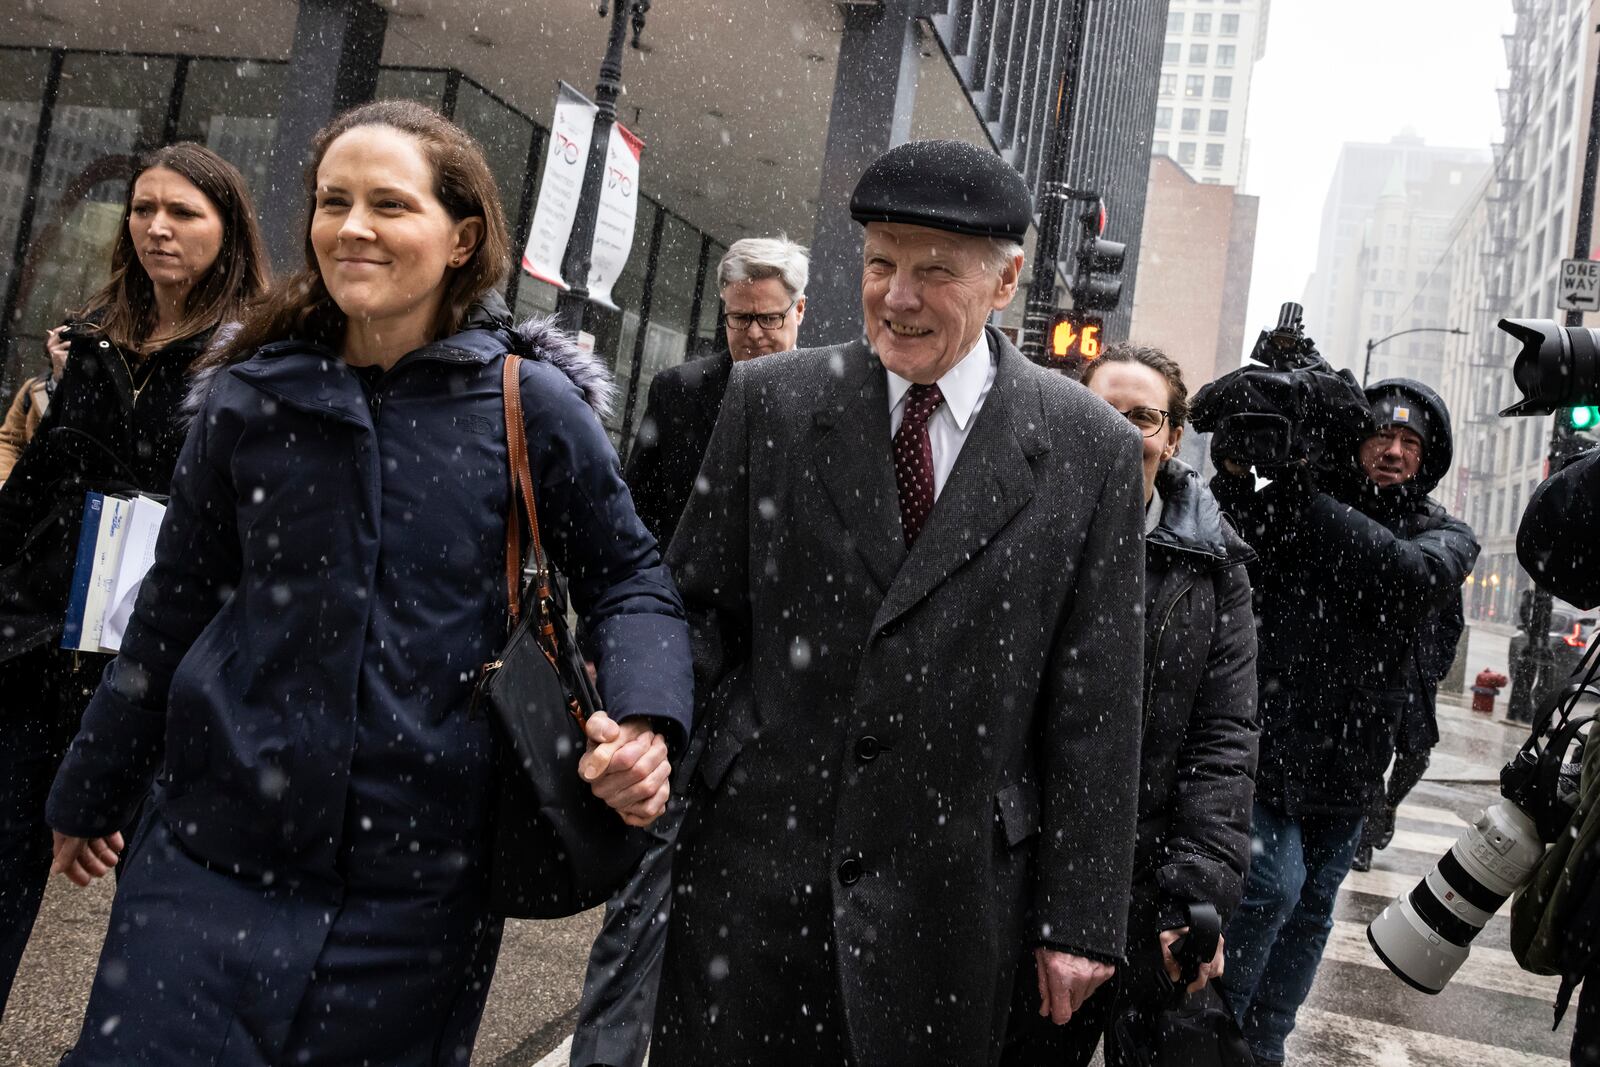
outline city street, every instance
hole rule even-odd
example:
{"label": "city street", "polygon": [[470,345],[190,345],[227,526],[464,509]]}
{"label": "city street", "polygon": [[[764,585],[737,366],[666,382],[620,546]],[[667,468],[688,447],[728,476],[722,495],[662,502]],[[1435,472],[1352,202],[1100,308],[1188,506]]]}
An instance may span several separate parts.
{"label": "city street", "polygon": [[[1410,989],[1384,969],[1366,942],[1364,927],[1395,895],[1410,889],[1483,806],[1493,800],[1499,767],[1524,736],[1518,727],[1479,715],[1446,698],[1439,706],[1442,738],[1427,776],[1401,809],[1395,842],[1376,856],[1372,872],[1351,874],[1344,883],[1327,954],[1290,1049],[1302,1064],[1360,1067],[1552,1067],[1565,1062],[1572,1017],[1555,1033],[1550,1033],[1550,1006],[1557,982],[1520,972],[1508,951],[1508,922],[1502,913],[1478,936],[1470,960],[1443,994],[1433,998]],[[510,922],[473,1063],[495,1067],[553,1067],[565,1063],[564,1042],[572,1024],[589,940],[599,926],[596,911],[557,923]],[[107,882],[80,892],[59,879],[51,887],[0,1033],[0,1063],[8,1067],[44,1067],[55,1064],[77,1032],[109,906],[111,887]],[[1469,675],[1486,666],[1504,670],[1506,636],[1475,627],[1469,648]]]}

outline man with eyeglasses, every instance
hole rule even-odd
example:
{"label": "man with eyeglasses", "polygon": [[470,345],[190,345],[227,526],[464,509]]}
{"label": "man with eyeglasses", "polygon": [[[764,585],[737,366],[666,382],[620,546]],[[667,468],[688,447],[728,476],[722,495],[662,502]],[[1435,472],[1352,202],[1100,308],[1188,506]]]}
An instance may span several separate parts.
{"label": "man with eyeglasses", "polygon": [[[718,267],[719,292],[723,303],[727,349],[661,371],[652,381],[645,413],[624,471],[640,518],[665,549],[694,488],[734,364],[794,348],[805,310],[809,263],[806,248],[781,237],[741,239],[731,245]],[[682,814],[681,802],[649,829],[655,841],[630,883],[608,904],[604,926],[591,951],[570,1057],[572,1067],[637,1067],[645,1057],[652,1022],[669,905],[670,860]],[[699,738],[677,767],[681,777],[691,773],[699,751]]]}
{"label": "man with eyeglasses", "polygon": [[718,285],[723,306],[727,349],[659,372],[651,382],[646,409],[624,473],[641,519],[665,549],[691,493],[721,407],[733,364],[795,348],[806,305],[805,290],[808,279],[807,249],[781,236],[774,238],[746,238],[733,243],[718,265]]}
{"label": "man with eyeglasses", "polygon": [[1480,549],[1470,528],[1427,497],[1452,465],[1450,414],[1434,390],[1411,379],[1387,379],[1365,390],[1375,429],[1355,447],[1312,468],[1286,470],[1258,489],[1254,475],[1226,459],[1211,489],[1259,558],[1250,567],[1258,617],[1261,742],[1252,828],[1255,845],[1243,901],[1226,929],[1227,968],[1220,979],[1259,1065],[1282,1063],[1299,1006],[1310,991],[1331,927],[1336,892],[1352,866],[1368,807],[1381,801],[1385,771],[1396,748],[1396,732],[1417,709],[1419,673],[1437,669],[1423,649],[1430,621],[1459,608],[1460,588]]}

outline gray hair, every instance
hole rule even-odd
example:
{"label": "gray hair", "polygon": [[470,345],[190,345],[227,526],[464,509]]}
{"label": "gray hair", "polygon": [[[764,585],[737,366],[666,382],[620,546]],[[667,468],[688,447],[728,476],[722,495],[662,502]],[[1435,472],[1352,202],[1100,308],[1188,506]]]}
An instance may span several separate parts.
{"label": "gray hair", "polygon": [[1004,238],[990,238],[989,263],[995,270],[1002,270],[1013,262],[1015,257],[1025,255],[1025,249],[1022,243]]}
{"label": "gray hair", "polygon": [[719,291],[737,283],[778,277],[793,299],[804,296],[809,276],[809,261],[807,249],[791,241],[781,234],[775,238],[746,238],[734,242],[720,261],[718,272]]}

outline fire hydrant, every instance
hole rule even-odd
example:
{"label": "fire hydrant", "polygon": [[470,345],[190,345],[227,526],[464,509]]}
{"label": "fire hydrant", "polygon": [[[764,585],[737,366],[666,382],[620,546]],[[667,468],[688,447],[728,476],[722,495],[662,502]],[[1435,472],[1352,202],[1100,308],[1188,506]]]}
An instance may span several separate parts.
{"label": "fire hydrant", "polygon": [[1501,688],[1505,687],[1509,681],[1508,676],[1486,668],[1477,675],[1471,688],[1473,696],[1471,707],[1473,712],[1493,715],[1495,701]]}

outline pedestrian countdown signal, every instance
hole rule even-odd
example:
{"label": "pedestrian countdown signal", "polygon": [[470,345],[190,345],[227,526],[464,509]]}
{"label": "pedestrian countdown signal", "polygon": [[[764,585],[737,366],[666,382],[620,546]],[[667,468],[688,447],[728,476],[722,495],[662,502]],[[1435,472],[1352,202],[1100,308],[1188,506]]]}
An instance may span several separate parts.
{"label": "pedestrian countdown signal", "polygon": [[1091,361],[1101,355],[1103,322],[1100,318],[1092,316],[1082,316],[1070,313],[1059,313],[1053,321],[1049,334],[1051,357],[1060,360],[1076,358]]}

